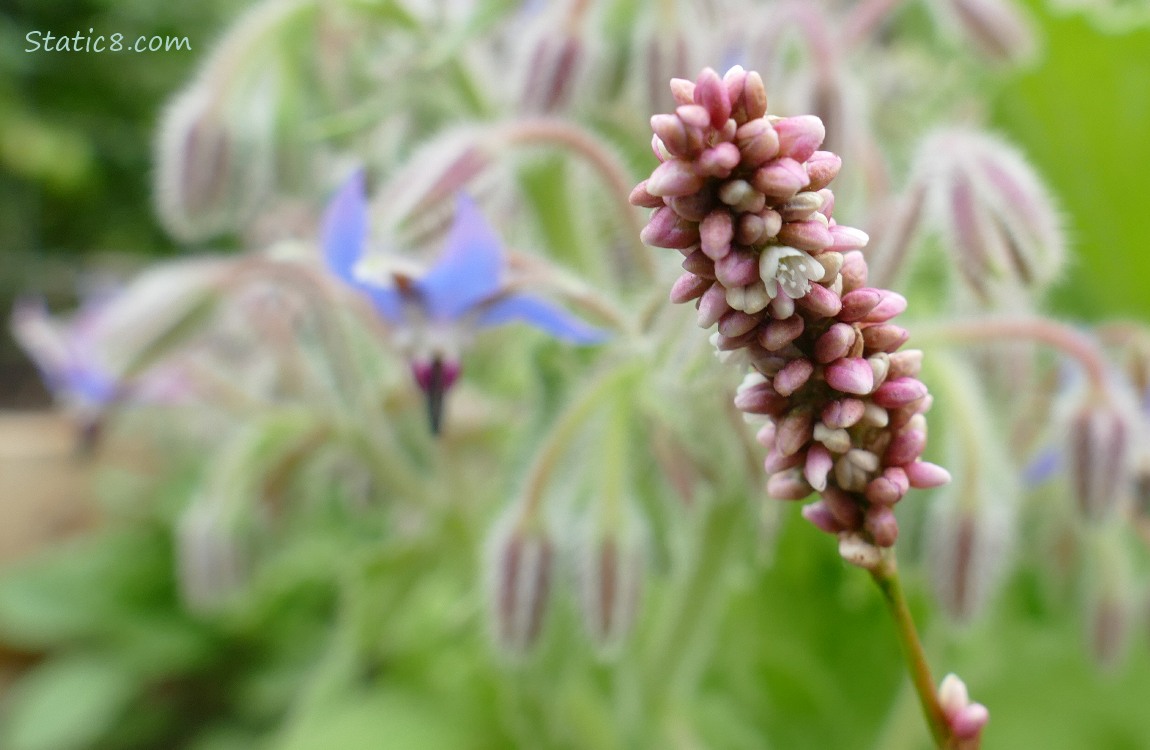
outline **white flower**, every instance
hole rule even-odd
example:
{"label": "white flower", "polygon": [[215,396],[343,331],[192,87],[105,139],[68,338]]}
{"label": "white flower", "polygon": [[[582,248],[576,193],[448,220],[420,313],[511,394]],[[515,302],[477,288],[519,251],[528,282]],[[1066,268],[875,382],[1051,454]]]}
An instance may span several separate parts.
{"label": "white flower", "polygon": [[760,275],[769,297],[774,300],[780,292],[793,299],[800,299],[809,292],[811,281],[821,278],[826,269],[807,253],[791,247],[779,245],[770,245],[761,252],[759,263]]}

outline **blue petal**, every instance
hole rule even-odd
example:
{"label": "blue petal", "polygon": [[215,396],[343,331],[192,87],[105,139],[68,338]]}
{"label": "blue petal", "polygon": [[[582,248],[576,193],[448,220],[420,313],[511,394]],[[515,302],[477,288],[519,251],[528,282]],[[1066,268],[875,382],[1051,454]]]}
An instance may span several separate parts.
{"label": "blue petal", "polygon": [[1029,463],[1023,468],[1022,477],[1025,487],[1035,487],[1041,485],[1061,470],[1062,466],[1062,455],[1060,450],[1053,446],[1047,446],[1031,459]]}
{"label": "blue petal", "polygon": [[88,402],[98,404],[106,404],[113,401],[119,389],[117,382],[111,378],[91,367],[75,366],[61,373],[62,386],[64,390]]}
{"label": "blue petal", "polygon": [[322,231],[323,250],[328,267],[337,277],[356,287],[363,287],[362,283],[354,276],[354,268],[361,255],[367,231],[367,203],[365,193],[365,178],[362,170],[357,170],[344,184],[329,203],[325,213]]}
{"label": "blue petal", "polygon": [[602,342],[608,338],[607,332],[593,327],[567,312],[541,299],[521,294],[513,294],[494,302],[482,312],[477,322],[482,326],[492,326],[516,320],[523,321],[560,339],[578,344],[593,344]]}
{"label": "blue petal", "polygon": [[416,283],[422,295],[430,318],[453,319],[460,317],[470,308],[499,292],[504,265],[501,243],[472,200],[464,194],[459,194],[456,213],[443,253],[428,273]]}
{"label": "blue petal", "polygon": [[398,287],[378,287],[360,284],[360,288],[369,296],[377,311],[385,318],[393,323],[400,323],[404,321],[404,302]]}

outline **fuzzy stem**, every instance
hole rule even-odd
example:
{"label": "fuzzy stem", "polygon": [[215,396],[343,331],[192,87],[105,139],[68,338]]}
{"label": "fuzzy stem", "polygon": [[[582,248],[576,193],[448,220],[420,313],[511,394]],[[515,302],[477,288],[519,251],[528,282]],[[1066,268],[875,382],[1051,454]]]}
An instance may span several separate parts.
{"label": "fuzzy stem", "polygon": [[938,699],[936,687],[899,578],[896,557],[893,549],[885,550],[880,563],[869,571],[883,595],[884,601],[893,619],[908,671],[922,708],[923,713],[935,742],[939,748],[950,750],[960,747],[952,734]]}
{"label": "fuzzy stem", "polygon": [[962,343],[988,343],[995,340],[1008,341],[1027,339],[1046,344],[1058,349],[1082,365],[1093,389],[1099,393],[1109,392],[1108,364],[1098,345],[1090,338],[1071,326],[1044,318],[988,318],[955,323],[938,323],[916,328],[913,333],[923,340]]}
{"label": "fuzzy stem", "polygon": [[[613,153],[582,128],[559,119],[547,118],[538,118],[513,122],[503,133],[509,142],[515,144],[529,144],[538,143],[560,146],[583,156],[603,177],[613,196],[612,202],[619,206],[623,218],[627,224],[627,236],[638,238],[645,226],[629,203],[632,181]],[[655,278],[655,263],[649,249],[641,243],[633,242],[627,244],[632,256],[629,263],[620,258],[621,264],[636,266],[646,280]]]}
{"label": "fuzzy stem", "polygon": [[524,492],[525,499],[521,514],[522,523],[530,523],[535,519],[541,507],[546,486],[556,466],[585,421],[604,405],[604,400],[608,393],[639,371],[641,360],[633,359],[620,364],[606,371],[588,385],[579,396],[559,417],[536,456],[527,477]]}
{"label": "fuzzy stem", "polygon": [[843,26],[841,42],[844,48],[851,48],[868,38],[904,4],[905,0],[862,0],[853,7]]}

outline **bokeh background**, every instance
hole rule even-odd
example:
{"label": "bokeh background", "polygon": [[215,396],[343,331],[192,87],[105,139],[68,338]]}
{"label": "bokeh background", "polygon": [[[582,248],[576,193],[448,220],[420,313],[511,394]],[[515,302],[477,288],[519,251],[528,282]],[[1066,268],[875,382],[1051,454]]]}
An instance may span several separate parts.
{"label": "bokeh background", "polygon": [[[215,0],[195,3],[7,0],[0,11],[0,307],[8,310],[18,294],[35,289],[59,306],[71,305],[82,270],[105,268],[127,271],[156,259],[230,247],[228,236],[194,248],[173,240],[158,226],[150,194],[153,132],[163,104],[183,84],[242,5]],[[320,647],[302,647],[298,665],[285,660],[284,674],[262,674],[244,686],[251,710],[221,718],[215,687],[235,684],[226,662],[255,663],[291,641],[320,641],[314,623],[330,605],[320,587],[291,601],[295,611],[257,614],[228,633],[187,619],[172,606],[172,582],[126,562],[166,559],[171,553],[155,535],[129,533],[111,540],[80,541],[75,564],[65,556],[0,591],[0,638],[29,624],[84,635],[85,618],[123,628],[124,653],[137,638],[137,659],[188,658],[232,638],[195,677],[153,687],[152,716],[123,717],[133,669],[84,654],[39,677],[41,689],[21,704],[19,749],[182,747],[198,721],[219,721],[219,730],[196,740],[198,750],[243,747],[274,722],[258,703],[276,704],[278,690],[303,675]],[[1072,262],[1050,298],[1054,309],[1075,322],[1117,318],[1150,321],[1150,234],[1144,228],[1150,176],[1150,9],[1115,1],[1112,13],[1144,21],[1109,25],[1106,12],[1077,12],[1053,2],[1029,1],[1043,44],[1038,61],[1019,70],[982,72],[989,121],[1021,146],[1059,199],[1072,245]],[[707,667],[696,709],[723,739],[709,747],[863,748],[878,739],[887,750],[922,747],[913,726],[920,720],[908,694],[893,715],[888,708],[903,679],[885,615],[863,576],[842,567],[820,534],[801,523],[785,523],[770,568],[744,568],[719,639],[727,644]],[[1150,628],[1143,623],[1128,660],[1108,671],[1098,670],[1083,643],[1078,600],[1048,596],[1047,582],[1024,567],[1012,579],[989,614],[968,627],[950,626],[936,615],[912,571],[915,605],[937,664],[962,663],[964,680],[993,711],[985,748],[1150,749]],[[501,747],[499,738],[478,741],[465,729],[482,696],[466,707],[445,705],[443,693],[393,690],[341,706],[329,721],[302,722],[267,746],[300,749],[328,747]],[[141,56],[23,52],[29,30],[91,28],[190,37],[192,51]],[[50,398],[6,331],[0,334],[0,409],[44,409]],[[757,720],[770,729],[771,745],[730,719],[731,705],[756,704],[769,683],[768,711]],[[33,648],[0,649],[8,682],[44,658]],[[78,593],[90,578],[124,595],[114,602],[89,601]],[[83,526],[100,521],[86,513],[43,536],[84,536]],[[21,497],[4,497],[5,512],[61,512],[37,508],[17,510]],[[274,642],[261,643],[263,622],[280,621]],[[429,665],[450,671],[449,650]],[[27,564],[0,552],[11,571]],[[567,706],[574,723],[594,720]],[[760,641],[776,645],[769,650],[738,647]],[[601,747],[585,737],[568,746]],[[843,718],[837,727],[826,722],[827,712]],[[22,561],[37,553],[22,544]]]}

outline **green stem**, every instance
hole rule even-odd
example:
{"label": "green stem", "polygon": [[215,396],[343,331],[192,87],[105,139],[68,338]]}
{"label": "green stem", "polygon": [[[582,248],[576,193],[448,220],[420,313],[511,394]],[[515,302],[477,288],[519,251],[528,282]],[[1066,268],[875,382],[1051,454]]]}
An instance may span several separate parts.
{"label": "green stem", "polygon": [[746,509],[742,504],[721,499],[709,504],[700,534],[696,541],[692,566],[687,575],[675,588],[672,599],[666,603],[660,621],[665,625],[654,641],[647,682],[653,696],[661,692],[667,696],[683,678],[685,664],[698,648],[701,634],[714,610],[713,602],[721,593],[722,572],[729,559],[732,547],[731,536],[739,521],[745,517]]}
{"label": "green stem", "polygon": [[884,601],[894,621],[908,672],[922,708],[923,713],[938,748],[949,749],[958,747],[940,705],[934,681],[901,584],[894,550],[890,549],[884,552],[881,562],[869,571],[883,595]]}

